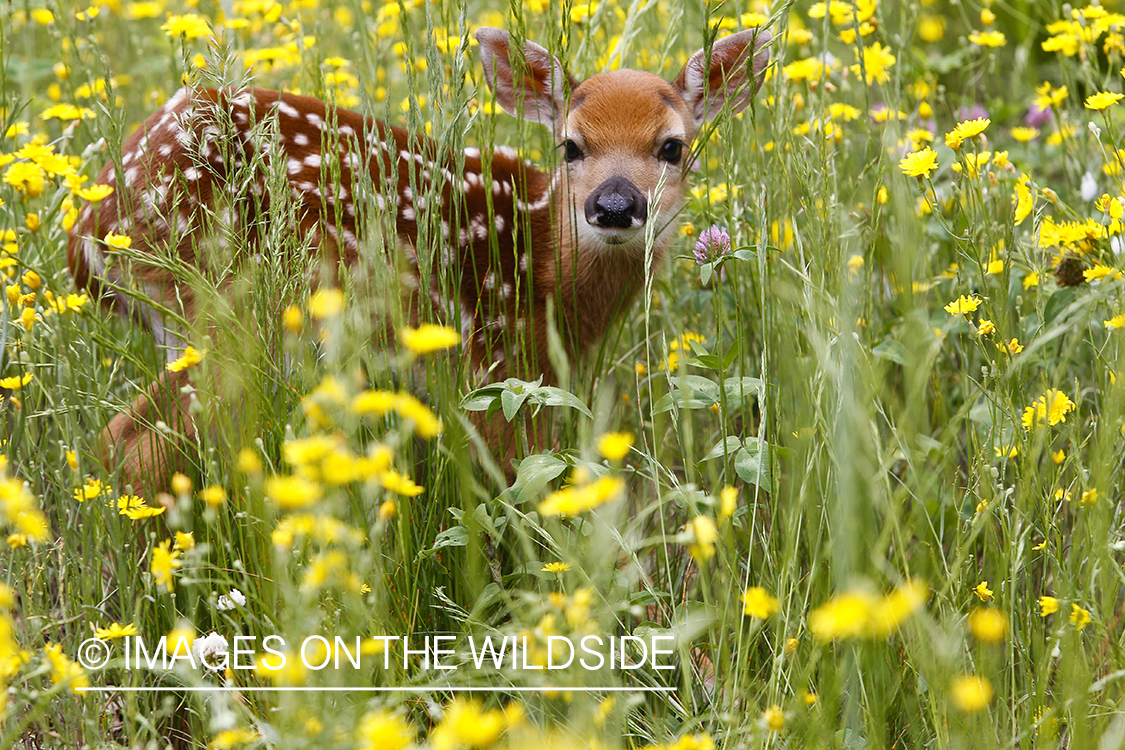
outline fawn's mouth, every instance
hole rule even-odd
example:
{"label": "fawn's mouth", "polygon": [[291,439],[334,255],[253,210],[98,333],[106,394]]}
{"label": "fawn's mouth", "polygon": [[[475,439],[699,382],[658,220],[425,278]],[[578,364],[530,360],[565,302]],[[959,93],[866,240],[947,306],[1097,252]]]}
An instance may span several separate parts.
{"label": "fawn's mouth", "polygon": [[640,234],[643,227],[618,228],[610,227],[603,227],[591,225],[591,227],[594,231],[594,235],[607,245],[614,246],[618,246],[627,244],[631,242]]}

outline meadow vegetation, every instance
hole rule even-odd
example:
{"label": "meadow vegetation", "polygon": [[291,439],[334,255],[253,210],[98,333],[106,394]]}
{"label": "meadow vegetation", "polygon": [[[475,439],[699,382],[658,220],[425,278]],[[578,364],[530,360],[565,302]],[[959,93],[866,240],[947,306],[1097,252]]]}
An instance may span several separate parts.
{"label": "meadow vegetation", "polygon": [[[502,8],[469,0],[111,0],[90,6],[51,0],[0,4],[0,387],[3,393],[0,475],[0,747],[164,747],[167,738],[206,747],[523,748],[1119,747],[1125,737],[1125,531],[1120,507],[1125,438],[1123,229],[1125,213],[1125,18],[1117,4],[920,0],[562,3],[528,0]],[[451,149],[509,144],[540,165],[561,158],[546,130],[501,113],[485,87],[471,32],[481,24],[502,27],[551,49],[577,77],[628,66],[674,77],[690,53],[720,34],[763,24],[773,31],[772,66],[751,108],[705,128],[676,255],[583,362],[557,361],[557,390],[515,383],[478,392],[444,329],[423,329],[389,350],[372,345],[372,320],[395,305],[379,292],[386,267],[367,262],[314,290],[281,206],[259,256],[225,285],[174,267],[197,291],[204,313],[183,328],[192,348],[170,365],[142,329],[103,310],[66,272],[66,234],[85,202],[106,199],[92,179],[141,120],[182,85],[255,85],[310,94],[428,134]],[[192,371],[193,415],[205,426],[163,494],[125,485],[102,461],[97,435],[168,366]],[[675,668],[537,670],[550,636],[668,636]],[[285,669],[259,648],[251,669],[125,669],[126,636],[220,657],[223,637],[282,635],[289,650]],[[474,436],[470,414],[491,407],[496,419],[547,420],[556,449],[521,452],[514,483]],[[294,648],[309,634],[361,645],[363,668],[303,668]],[[475,665],[465,644],[488,635],[527,638],[523,662]],[[451,635],[455,670],[439,669],[382,637]],[[82,644],[97,635],[113,656],[97,671],[79,665]],[[178,690],[84,692],[105,685]],[[97,238],[128,254],[129,236]],[[455,693],[440,688],[499,687],[501,692]],[[264,691],[285,685],[338,690]]]}

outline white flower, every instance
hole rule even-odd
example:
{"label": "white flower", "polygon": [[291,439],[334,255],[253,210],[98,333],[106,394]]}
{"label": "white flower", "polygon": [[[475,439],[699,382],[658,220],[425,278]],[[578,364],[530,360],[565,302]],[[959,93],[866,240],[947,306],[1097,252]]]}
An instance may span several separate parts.
{"label": "white flower", "polygon": [[207,671],[218,672],[226,669],[228,665],[228,642],[226,638],[213,631],[206,636],[196,639],[192,645],[193,653],[197,661],[201,663]]}
{"label": "white flower", "polygon": [[1087,172],[1082,176],[1081,187],[1081,199],[1087,202],[1095,200],[1098,196],[1098,185],[1095,175],[1091,172]]}
{"label": "white flower", "polygon": [[240,607],[245,605],[246,601],[245,596],[237,589],[232,589],[228,595],[220,595],[216,604],[216,608],[221,611],[233,610],[236,606]]}

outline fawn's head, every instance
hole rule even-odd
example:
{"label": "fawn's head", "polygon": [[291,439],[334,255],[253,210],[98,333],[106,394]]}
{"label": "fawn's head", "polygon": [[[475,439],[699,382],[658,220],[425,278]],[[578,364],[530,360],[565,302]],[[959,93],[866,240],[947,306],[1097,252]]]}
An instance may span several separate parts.
{"label": "fawn's head", "polygon": [[673,83],[647,72],[620,70],[598,74],[584,81],[566,80],[561,62],[541,46],[525,41],[521,56],[510,48],[508,33],[487,26],[476,31],[486,78],[501,106],[510,113],[551,127],[565,159],[563,221],[576,214],[572,228],[583,246],[616,247],[631,250],[644,246],[646,222],[657,212],[666,225],[685,200],[690,144],[704,122],[728,105],[733,114],[749,105],[762,79],[770,55],[763,48],[772,36],[765,29],[750,29],[717,40],[711,49],[695,52]]}

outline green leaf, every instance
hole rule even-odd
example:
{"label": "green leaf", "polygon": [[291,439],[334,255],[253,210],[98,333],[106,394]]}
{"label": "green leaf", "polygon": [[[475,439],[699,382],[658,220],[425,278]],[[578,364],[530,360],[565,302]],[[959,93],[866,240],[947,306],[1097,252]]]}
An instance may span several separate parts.
{"label": "green leaf", "polygon": [[430,548],[420,551],[418,555],[418,559],[424,559],[432,556],[437,553],[440,549],[447,547],[463,547],[468,545],[468,530],[463,526],[455,526],[438,534],[433,544]]}
{"label": "green leaf", "polygon": [[466,395],[462,400],[461,407],[467,411],[476,412],[485,411],[493,407],[502,390],[501,385],[489,385],[473,391]]}
{"label": "green leaf", "polygon": [[731,365],[738,356],[740,352],[740,345],[738,340],[736,340],[730,347],[724,356],[722,362],[722,369],[725,370],[731,366]]}
{"label": "green leaf", "polygon": [[872,353],[879,358],[892,361],[900,365],[906,365],[907,361],[907,352],[905,347],[899,342],[892,339],[887,339],[872,349]]}
{"label": "green leaf", "polygon": [[511,389],[506,389],[501,392],[501,404],[505,418],[509,423],[513,420],[518,410],[528,398],[530,392],[517,393]]}
{"label": "green leaf", "polygon": [[676,389],[671,393],[660,398],[654,406],[654,413],[662,413],[672,409],[673,404],[683,409],[693,410],[707,408],[717,403],[719,399],[719,384],[703,376],[686,375],[672,379]]}
{"label": "green leaf", "polygon": [[592,414],[586,405],[576,396],[567,391],[551,386],[542,386],[537,389],[537,400],[547,406],[564,406],[578,410],[586,416],[592,419]]}
{"label": "green leaf", "polygon": [[768,445],[755,439],[753,446],[749,439],[745,445],[736,452],[734,459],[734,466],[736,474],[747,483],[754,484],[765,490],[770,490],[769,450]]}
{"label": "green leaf", "polygon": [[709,282],[713,273],[713,266],[711,263],[707,263],[700,266],[701,285],[706,286]]}
{"label": "green leaf", "polygon": [[760,401],[764,394],[764,384],[762,380],[758,378],[745,376],[741,377],[735,376],[726,379],[723,385],[727,400],[740,401],[744,398],[750,395],[755,395]]}
{"label": "green leaf", "polygon": [[513,494],[519,499],[523,499],[538,496],[548,484],[562,474],[568,467],[568,462],[558,455],[551,453],[542,453],[529,455],[519,464],[515,482],[512,487]]}
{"label": "green leaf", "polygon": [[706,354],[686,360],[686,364],[700,367],[718,372],[722,366],[722,362],[718,356],[713,354]]}
{"label": "green leaf", "polygon": [[749,248],[741,248],[733,252],[730,257],[742,261],[752,261],[756,260],[757,256],[756,252]]}
{"label": "green leaf", "polygon": [[1054,319],[1073,303],[1078,295],[1078,288],[1070,287],[1066,287],[1058,290],[1051,294],[1044,308],[1044,323],[1048,324],[1054,321]]}
{"label": "green leaf", "polygon": [[742,439],[736,436],[729,436],[723,440],[720,440],[700,461],[707,461],[728,455],[742,447]]}

